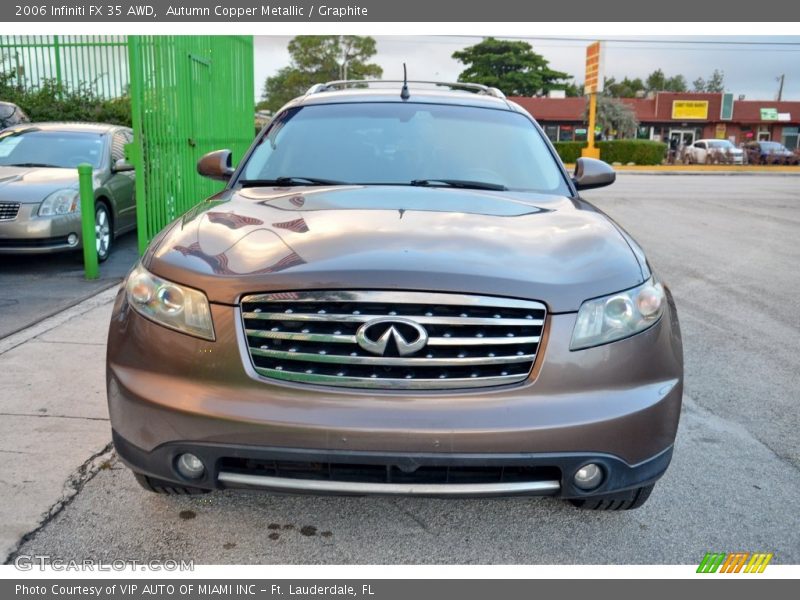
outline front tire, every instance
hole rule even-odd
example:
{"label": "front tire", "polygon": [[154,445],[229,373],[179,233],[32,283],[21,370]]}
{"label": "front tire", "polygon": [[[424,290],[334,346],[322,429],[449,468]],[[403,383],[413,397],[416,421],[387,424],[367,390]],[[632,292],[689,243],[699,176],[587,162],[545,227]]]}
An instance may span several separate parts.
{"label": "front tire", "polygon": [[96,205],[95,216],[95,241],[97,252],[98,261],[103,262],[108,259],[113,241],[113,231],[110,211],[105,203],[100,202]]}
{"label": "front tire", "polygon": [[570,499],[569,502],[578,508],[584,510],[603,510],[607,511],[618,510],[632,510],[640,507],[646,502],[654,488],[655,483],[650,485],[612,494],[599,495],[585,498],[578,498]]}

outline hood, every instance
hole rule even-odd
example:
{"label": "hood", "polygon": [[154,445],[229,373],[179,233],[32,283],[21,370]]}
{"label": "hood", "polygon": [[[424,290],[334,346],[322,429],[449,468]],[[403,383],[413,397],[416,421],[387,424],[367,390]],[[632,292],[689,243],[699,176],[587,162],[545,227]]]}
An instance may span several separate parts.
{"label": "hood", "polygon": [[31,204],[40,202],[51,193],[60,189],[78,187],[78,178],[77,169],[0,166],[0,201],[6,201],[19,202],[23,204]]}
{"label": "hood", "polygon": [[644,281],[640,264],[615,224],[588,204],[557,196],[435,188],[375,186],[350,186],[346,187],[252,188],[226,191],[193,209],[167,229],[144,258],[145,266],[159,276],[204,290],[212,302],[233,304],[245,293],[298,289],[397,289],[484,294],[533,299],[545,302],[553,312],[576,311],[583,300],[632,287]]}

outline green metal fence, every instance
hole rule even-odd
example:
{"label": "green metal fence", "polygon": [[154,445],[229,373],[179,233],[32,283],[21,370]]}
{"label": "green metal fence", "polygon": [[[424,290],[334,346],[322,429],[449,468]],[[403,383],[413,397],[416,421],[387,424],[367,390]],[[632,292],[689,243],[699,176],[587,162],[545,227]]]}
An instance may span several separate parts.
{"label": "green metal fence", "polygon": [[129,156],[136,168],[136,184],[139,249],[142,253],[148,242],[169,222],[221,188],[222,184],[200,177],[196,171],[196,162],[204,153],[221,148],[231,149],[237,162],[254,138],[253,41],[251,36],[128,36],[134,144]]}
{"label": "green metal fence", "polygon": [[46,81],[55,82],[65,89],[76,90],[82,86],[101,98],[111,99],[126,95],[129,87],[127,40],[124,36],[90,35],[78,36],[0,35],[0,74],[12,74],[20,87],[28,89],[41,87]]}

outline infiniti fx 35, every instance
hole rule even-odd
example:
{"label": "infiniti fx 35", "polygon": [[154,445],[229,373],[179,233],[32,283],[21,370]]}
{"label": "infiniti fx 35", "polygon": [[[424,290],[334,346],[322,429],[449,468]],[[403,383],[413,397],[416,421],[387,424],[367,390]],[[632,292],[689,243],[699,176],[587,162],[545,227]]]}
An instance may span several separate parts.
{"label": "infiniti fx 35", "polygon": [[153,492],[190,494],[225,488],[247,488],[296,493],[455,496],[552,495],[589,509],[631,509],[643,504],[670,463],[681,405],[683,372],[681,336],[672,296],[635,241],[611,219],[578,195],[580,190],[612,184],[615,174],[604,162],[581,158],[570,177],[534,118],[495,89],[473,86],[401,87],[384,81],[384,85],[319,84],[278,111],[234,169],[229,150],[212,151],[198,162],[199,174],[225,181],[225,188],[170,224],[154,239],[121,288],[114,307],[108,340],[107,389],[115,449],[143,487]]}

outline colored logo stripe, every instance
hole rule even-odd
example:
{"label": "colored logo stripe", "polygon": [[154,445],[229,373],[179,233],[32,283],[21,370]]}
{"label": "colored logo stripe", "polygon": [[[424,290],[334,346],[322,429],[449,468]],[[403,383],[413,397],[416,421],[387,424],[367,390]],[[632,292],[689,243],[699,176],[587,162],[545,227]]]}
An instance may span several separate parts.
{"label": "colored logo stripe", "polygon": [[697,569],[696,573],[715,573],[727,556],[725,553],[706,553],[703,559]]}
{"label": "colored logo stripe", "polygon": [[766,567],[773,557],[772,553],[757,553],[753,554],[748,564],[743,571],[746,573],[763,573]]}
{"label": "colored logo stripe", "polygon": [[696,570],[697,573],[737,573],[741,572],[748,573],[763,573],[766,567],[773,557],[773,553],[740,553],[706,553],[703,559]]}

